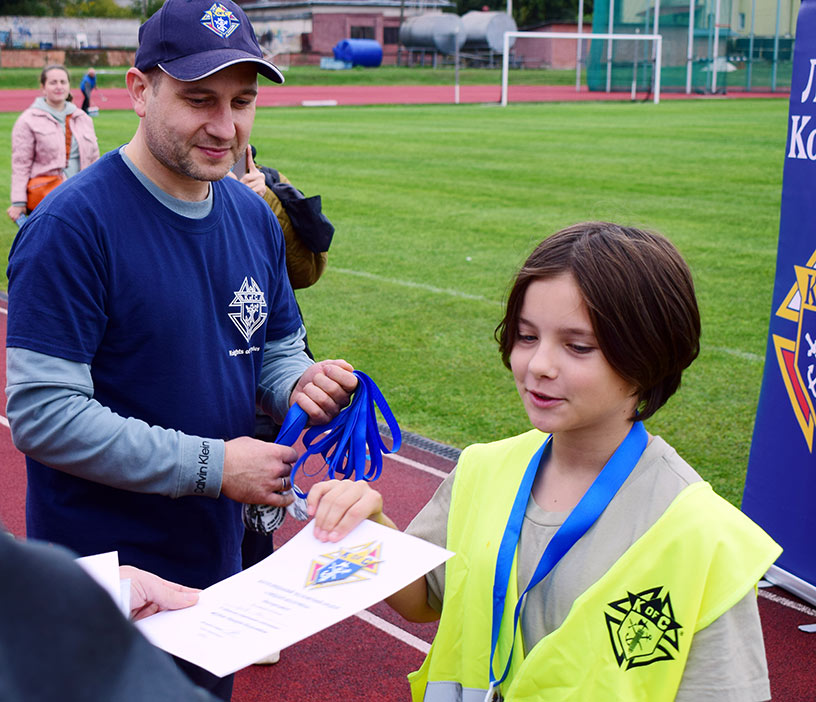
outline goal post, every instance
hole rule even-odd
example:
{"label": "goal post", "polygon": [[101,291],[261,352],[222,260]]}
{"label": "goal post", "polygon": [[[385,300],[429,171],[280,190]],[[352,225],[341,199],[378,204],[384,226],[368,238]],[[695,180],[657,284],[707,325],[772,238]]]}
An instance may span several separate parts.
{"label": "goal post", "polygon": [[[662,63],[662,34],[640,34],[568,32],[544,32],[506,31],[503,36],[502,82],[501,89],[501,106],[506,106],[508,101],[509,56],[510,50],[510,38],[518,38],[523,37],[548,39],[599,40],[608,40],[611,47],[611,42],[617,40],[652,41],[654,48],[653,102],[658,105],[660,101],[661,67]],[[610,92],[608,86],[606,92]]]}

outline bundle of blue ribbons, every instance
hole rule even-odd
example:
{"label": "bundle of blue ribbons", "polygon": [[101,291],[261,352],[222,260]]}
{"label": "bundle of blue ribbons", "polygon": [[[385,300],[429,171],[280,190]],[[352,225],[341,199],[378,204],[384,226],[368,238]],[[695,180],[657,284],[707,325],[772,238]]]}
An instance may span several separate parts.
{"label": "bundle of blue ribbons", "polygon": [[[290,478],[297,502],[305,499],[308,493],[299,489],[295,482],[296,473],[301,469],[309,478],[326,470],[325,479],[348,479],[374,481],[382,474],[383,455],[398,451],[402,440],[400,428],[381,391],[369,376],[359,370],[353,372],[359,381],[349,404],[328,424],[310,427],[303,437],[304,452],[294,464]],[[283,521],[284,513],[283,508],[264,505],[244,505],[244,522],[247,528],[263,533],[271,533]],[[298,405],[294,403],[287,414],[276,439],[276,443],[292,447],[308,424],[308,414]],[[377,418],[378,408],[392,436],[392,445],[390,450],[381,438]],[[310,474],[305,472],[305,463],[310,457],[319,455],[323,459],[318,470]],[[305,517],[302,508],[289,511],[299,518]]]}

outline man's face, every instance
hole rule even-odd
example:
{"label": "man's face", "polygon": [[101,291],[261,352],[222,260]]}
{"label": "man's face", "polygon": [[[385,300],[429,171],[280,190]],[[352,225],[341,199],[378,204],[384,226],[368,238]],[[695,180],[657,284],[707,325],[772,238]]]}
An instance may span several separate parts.
{"label": "man's face", "polygon": [[146,92],[145,112],[142,122],[145,141],[151,154],[165,171],[165,177],[178,181],[213,181],[222,179],[245,152],[254,120],[257,91],[257,74],[253,64],[239,63],[198,81],[182,82],[167,75],[155,76]]}

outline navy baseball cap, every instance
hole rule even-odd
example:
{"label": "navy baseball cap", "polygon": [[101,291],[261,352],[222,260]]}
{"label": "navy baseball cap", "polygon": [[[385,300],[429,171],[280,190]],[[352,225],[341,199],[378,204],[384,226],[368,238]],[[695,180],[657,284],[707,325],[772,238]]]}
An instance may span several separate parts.
{"label": "navy baseball cap", "polygon": [[135,58],[135,67],[142,71],[158,67],[173,78],[187,82],[201,79],[234,64],[248,62],[255,63],[259,74],[277,83],[284,83],[284,77],[277,67],[265,59],[249,20],[241,8],[230,0],[166,0],[163,6],[139,28],[139,45]]}

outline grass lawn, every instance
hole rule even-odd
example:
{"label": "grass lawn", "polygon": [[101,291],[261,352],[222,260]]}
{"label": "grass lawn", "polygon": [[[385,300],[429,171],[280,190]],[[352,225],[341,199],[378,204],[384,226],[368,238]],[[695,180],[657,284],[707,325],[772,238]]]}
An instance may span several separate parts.
{"label": "grass lawn", "polygon": [[[452,445],[492,440],[529,428],[509,373],[501,364],[492,335],[501,315],[503,297],[514,270],[537,242],[562,226],[585,219],[606,219],[657,229],[670,237],[689,260],[697,283],[704,324],[702,354],[685,376],[681,391],[647,424],[650,431],[661,434],[731,502],[740,501],[763,365],[775,262],[787,114],[787,100],[699,100],[654,104],[600,103],[378,107],[259,109],[252,137],[261,163],[279,168],[308,195],[322,194],[324,209],[337,228],[327,271],[318,285],[298,293],[314,350],[319,357],[344,357],[371,375],[383,390],[403,428]],[[130,112],[102,112],[96,122],[101,148],[106,151],[128,140],[137,123]],[[3,251],[8,251],[15,228],[5,217],[0,222]],[[0,114],[0,132],[8,134],[16,115]],[[9,164],[8,139],[0,141],[0,162]],[[8,202],[8,177],[0,180],[0,199]]]}
{"label": "grass lawn", "polygon": [[[455,70],[453,65],[440,65],[436,68],[383,66],[375,68],[356,67],[343,70],[331,70],[321,69],[317,66],[296,66],[283,69],[286,81],[294,85],[425,85],[454,84]],[[511,84],[558,85],[575,85],[575,70],[523,69],[511,71],[509,78]],[[0,72],[0,89],[38,89],[41,69],[23,68],[3,68]],[[501,85],[501,58],[494,68],[462,68],[459,73],[460,85]],[[97,88],[125,87],[125,74],[128,67],[97,68]],[[86,67],[68,67],[72,88],[77,88],[86,71]]]}

